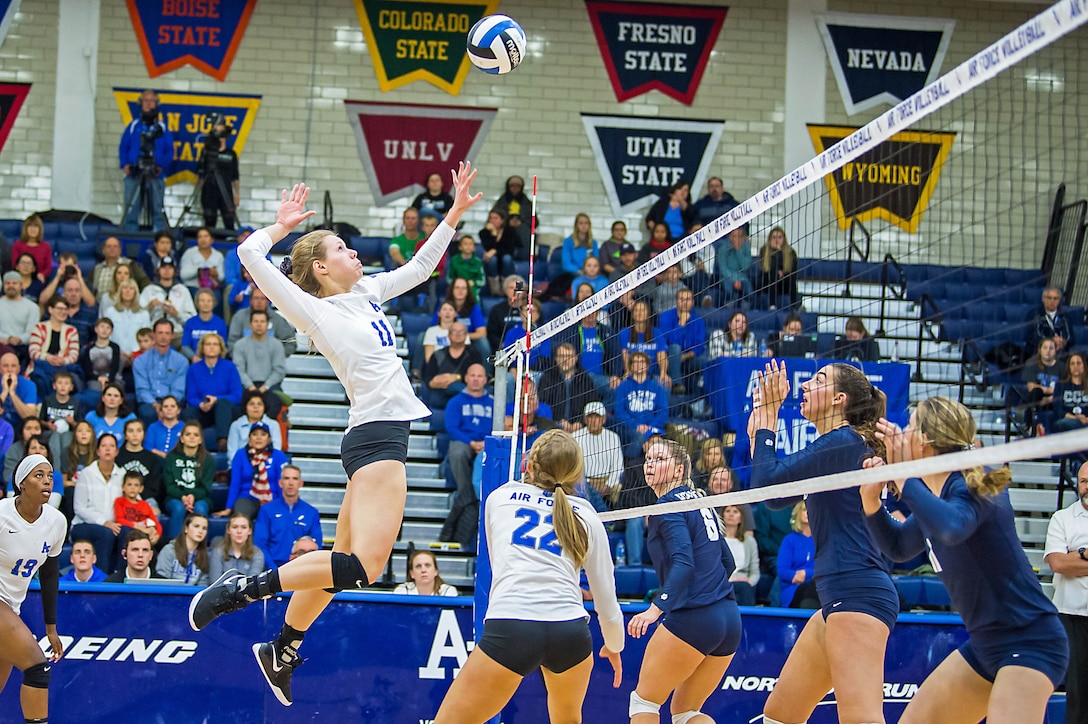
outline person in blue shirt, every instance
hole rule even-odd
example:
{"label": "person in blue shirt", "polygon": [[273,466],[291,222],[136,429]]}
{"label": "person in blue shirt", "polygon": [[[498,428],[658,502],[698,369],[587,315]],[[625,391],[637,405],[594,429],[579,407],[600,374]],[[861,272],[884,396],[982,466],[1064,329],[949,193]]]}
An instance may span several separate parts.
{"label": "person in blue shirt", "polygon": [[[37,417],[39,405],[36,385],[30,380],[20,374],[20,363],[14,352],[5,352],[0,357],[0,402],[1,416],[13,429],[21,424],[22,419],[29,417]],[[9,438],[8,445],[12,442]]]}
{"label": "person in blue shirt", "polygon": [[616,388],[615,418],[620,425],[619,432],[623,441],[625,457],[634,457],[638,455],[640,445],[648,431],[654,428],[665,429],[668,422],[668,391],[649,376],[649,356],[643,352],[635,352],[630,357],[629,363],[631,372]]}
{"label": "person in blue shirt", "polygon": [[668,373],[668,361],[666,345],[661,330],[652,323],[651,308],[647,301],[640,299],[634,302],[631,312],[631,323],[628,328],[620,330],[617,334],[625,372],[630,372],[629,358],[633,352],[642,352],[646,354],[651,364],[649,372],[657,375],[662,386],[670,388],[672,383]]}
{"label": "person in blue shirt", "polygon": [[214,292],[210,289],[202,288],[196,292],[194,303],[198,313],[190,318],[184,324],[181,341],[181,351],[188,359],[192,359],[200,341],[205,334],[214,332],[224,339],[228,337],[228,328],[225,320],[215,313],[216,300]]}
{"label": "person in blue shirt", "polygon": [[281,496],[261,506],[254,526],[253,543],[269,556],[276,566],[281,566],[290,561],[294,542],[305,535],[320,543],[324,539],[318,510],[300,498],[299,491],[304,485],[300,469],[294,465],[288,464],[281,467],[279,484]]}
{"label": "person in blue shirt", "polygon": [[599,245],[593,237],[590,217],[584,213],[578,213],[575,218],[572,234],[564,239],[562,248],[561,261],[563,271],[573,277],[581,273],[585,261],[588,256],[599,258]]}
{"label": "person in blue shirt", "polygon": [[168,319],[163,318],[156,321],[153,326],[153,346],[134,360],[132,367],[138,406],[137,413],[138,417],[149,425],[158,419],[162,401],[166,396],[172,396],[177,400],[185,400],[186,380],[189,364],[183,355],[172,347],[174,324]]}
{"label": "person in blue shirt", "polygon": [[[634,639],[643,636],[654,622],[661,622],[647,644],[637,686],[631,695],[629,710],[632,724],[647,724],[660,721],[659,708],[671,696],[672,722],[703,722],[711,719],[699,711],[709,696],[717,690],[741,639],[741,619],[730,578],[736,567],[726,541],[721,521],[712,507],[692,511],[649,515],[647,546],[661,586],[646,610],[630,618],[627,631]],[[645,480],[660,504],[699,498],[705,494],[694,488],[690,479],[691,463],[687,451],[677,442],[661,439],[648,449],[644,465]]]}
{"label": "person in blue shirt", "polygon": [[149,89],[142,92],[140,98],[140,116],[134,119],[123,132],[119,146],[120,167],[124,172],[124,216],[122,227],[125,232],[138,232],[140,213],[144,204],[142,196],[146,190],[152,217],[152,231],[169,228],[163,211],[166,171],[173,161],[174,151],[173,137],[166,124],[160,117],[158,94]]}
{"label": "person in blue shirt", "polygon": [[[926,550],[934,569],[946,587],[953,606],[962,618],[970,638],[927,677],[901,716],[900,722],[979,722],[984,716],[988,722],[1043,722],[1051,693],[1064,680],[1068,659],[1068,641],[1054,605],[1044,593],[1018,538],[1013,510],[1006,489],[1012,478],[1005,466],[986,472],[980,467],[895,480],[889,486],[906,501],[913,513],[900,524],[882,506],[883,483],[860,486],[866,521],[881,549],[894,560],[904,560]],[[945,397],[932,397],[920,402],[905,431],[883,419],[877,426],[887,445],[886,462],[894,464],[972,449],[977,427],[968,408]]]}
{"label": "person in blue shirt", "polygon": [[[537,371],[543,371],[552,365],[551,338],[541,342],[535,343],[530,347],[529,362],[530,368]],[[518,310],[520,319],[519,323],[508,329],[504,335],[502,345],[504,349],[526,336],[525,317],[524,307]],[[531,303],[532,315],[532,328],[535,329],[541,325],[542,306],[538,299],[533,299]]]}
{"label": "person in blue shirt", "polygon": [[71,568],[59,580],[65,582],[98,583],[105,580],[108,575],[96,566],[97,560],[93,545],[89,540],[80,539],[73,542],[70,556]]}
{"label": "person in blue shirt", "polygon": [[198,421],[202,427],[214,426],[220,452],[225,452],[230,426],[239,414],[243,390],[240,374],[233,362],[222,357],[225,350],[225,343],[219,335],[213,332],[202,336],[196,349],[198,359],[190,365],[186,375],[186,396],[187,406],[183,414],[184,419]]}
{"label": "person in blue shirt", "polygon": [[584,284],[589,286],[593,293],[597,293],[606,287],[609,283],[608,278],[601,274],[601,265],[599,260],[593,256],[586,256],[579,273],[571,282],[571,297],[577,300],[579,293],[579,287]]}
{"label": "person in blue shirt", "polygon": [[[826,693],[834,687],[840,722],[883,722],[883,679],[885,647],[899,611],[899,598],[882,557],[867,526],[859,495],[851,489],[811,494],[805,498],[816,549],[814,571],[821,607],[811,617],[793,647],[764,708],[764,722],[805,722]],[[760,487],[861,469],[866,459],[883,454],[884,444],[876,435],[876,423],[885,413],[886,399],[857,368],[844,364],[826,365],[802,384],[801,415],[815,424],[818,437],[806,447],[779,460],[776,449],[779,409],[791,391],[786,366],[772,359],[758,379],[760,404],[754,405],[747,425],[752,459],[751,486]],[[771,498],[768,507],[792,507],[797,498]]]}
{"label": "person in blue shirt", "polygon": [[676,306],[659,313],[658,324],[666,344],[668,363],[668,373],[673,385],[673,391],[680,394],[689,391],[694,387],[694,377],[700,373],[706,361],[706,329],[704,320],[693,312],[694,302],[694,293],[686,288],[681,288],[676,294]]}
{"label": "person in blue shirt", "polygon": [[791,513],[790,524],[793,531],[783,538],[777,552],[777,573],[780,583],[780,602],[783,607],[799,608],[802,600],[806,597],[802,587],[813,590],[815,549],[808,517],[807,507],[804,501],[796,503]]}
{"label": "person in blue shirt", "polygon": [[180,419],[181,409],[180,401],[172,395],[167,395],[160,402],[160,419],[148,426],[145,442],[145,447],[152,452],[163,458],[176,447],[185,423]]}
{"label": "person in blue shirt", "polygon": [[450,438],[448,460],[453,476],[457,484],[459,497],[463,495],[475,496],[472,486],[472,468],[474,459],[483,449],[485,438],[492,432],[494,399],[485,389],[487,378],[483,365],[473,364],[467,370],[464,376],[465,389],[452,398],[447,404],[445,412],[446,431]]}
{"label": "person in blue shirt", "polygon": [[237,450],[231,462],[231,481],[224,510],[215,512],[214,517],[225,517],[233,513],[244,515],[252,521],[256,519],[262,505],[282,497],[280,485],[281,472],[288,459],[285,453],[273,447],[269,424],[259,420],[250,426],[247,445]]}

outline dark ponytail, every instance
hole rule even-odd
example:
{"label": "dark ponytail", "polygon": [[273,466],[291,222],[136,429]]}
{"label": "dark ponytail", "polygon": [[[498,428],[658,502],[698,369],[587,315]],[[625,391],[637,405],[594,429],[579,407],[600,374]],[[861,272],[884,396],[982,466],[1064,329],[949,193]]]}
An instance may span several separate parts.
{"label": "dark ponytail", "polygon": [[836,391],[845,394],[847,399],[843,415],[846,421],[864,440],[877,456],[884,457],[886,453],[884,442],[877,437],[876,423],[886,414],[886,397],[883,392],[871,384],[862,371],[848,364],[838,363],[833,365]]}

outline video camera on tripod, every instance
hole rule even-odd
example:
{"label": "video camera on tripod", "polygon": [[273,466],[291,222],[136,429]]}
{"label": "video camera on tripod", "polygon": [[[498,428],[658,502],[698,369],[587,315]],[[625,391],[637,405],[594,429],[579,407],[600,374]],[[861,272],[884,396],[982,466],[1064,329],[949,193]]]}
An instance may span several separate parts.
{"label": "video camera on tripod", "polygon": [[155,156],[155,141],[164,135],[164,129],[162,124],[158,123],[158,111],[152,115],[144,114],[142,119],[147,128],[140,133],[140,150],[138,158],[138,168],[141,173],[153,177],[158,176],[158,166]]}
{"label": "video camera on tripod", "polygon": [[200,173],[202,177],[206,177],[210,170],[214,168],[220,151],[221,142],[237,132],[231,125],[222,113],[218,112],[205,113],[205,119],[212,129],[201,140],[203,147],[203,152]]}

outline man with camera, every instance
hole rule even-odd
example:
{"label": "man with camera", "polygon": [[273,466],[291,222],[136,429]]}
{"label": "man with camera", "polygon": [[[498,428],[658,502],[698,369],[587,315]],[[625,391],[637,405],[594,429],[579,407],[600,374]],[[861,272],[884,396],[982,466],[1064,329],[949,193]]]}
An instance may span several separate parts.
{"label": "man with camera", "polygon": [[141,114],[126,127],[121,139],[119,149],[120,166],[124,172],[124,214],[122,227],[125,232],[136,232],[139,227],[141,210],[147,209],[153,230],[160,230],[168,227],[164,212],[165,170],[173,160],[173,139],[159,113],[159,98],[154,90],[144,90],[140,96]]}
{"label": "man with camera", "polygon": [[240,190],[238,158],[234,150],[226,145],[227,138],[235,132],[218,113],[211,116],[212,130],[204,140],[204,150],[200,165],[201,200],[203,209],[204,225],[214,229],[217,215],[222,215],[223,228],[235,229],[237,225],[237,207],[240,201]]}

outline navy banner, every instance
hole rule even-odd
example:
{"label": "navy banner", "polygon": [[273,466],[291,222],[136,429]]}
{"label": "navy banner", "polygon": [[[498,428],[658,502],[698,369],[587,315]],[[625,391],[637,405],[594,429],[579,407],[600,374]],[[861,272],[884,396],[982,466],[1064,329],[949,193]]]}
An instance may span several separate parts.
{"label": "navy banner", "polygon": [[31,84],[11,83],[0,83],[0,151],[2,151],[11,130],[21,108],[31,88]]}
{"label": "navy banner", "polygon": [[654,89],[682,103],[691,105],[726,16],[727,7],[586,0],[586,6],[602,56],[618,101],[625,101]]}
{"label": "navy banner", "polygon": [[154,78],[188,64],[219,81],[225,80],[258,0],[126,0],[129,13],[150,77]]}
{"label": "navy banner", "polygon": [[632,117],[582,114],[582,119],[615,216],[632,213],[653,202],[674,182],[685,181],[694,189],[703,188],[723,129],[723,121]]}
{"label": "navy banner", "polygon": [[21,0],[0,0],[0,46],[3,43],[15,15],[18,11]]}
{"label": "navy banner", "polygon": [[937,78],[950,40],[955,21],[942,19],[837,13],[828,13],[815,16],[847,113],[852,114],[884,104],[895,104],[912,95]]}

